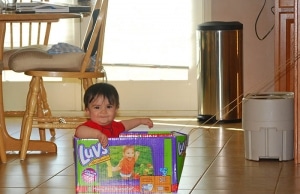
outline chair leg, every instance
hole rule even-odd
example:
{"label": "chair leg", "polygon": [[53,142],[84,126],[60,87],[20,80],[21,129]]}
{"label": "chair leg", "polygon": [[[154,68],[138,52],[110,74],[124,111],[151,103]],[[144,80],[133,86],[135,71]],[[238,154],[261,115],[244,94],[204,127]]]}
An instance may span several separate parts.
{"label": "chair leg", "polygon": [[29,89],[27,97],[27,101],[26,108],[23,119],[22,123],[22,127],[21,131],[22,137],[21,136],[22,142],[22,144],[20,154],[20,159],[23,160],[26,158],[29,142],[32,130],[33,118],[36,108],[37,104],[37,100],[40,87],[39,86],[41,79],[40,77],[32,77],[32,79],[30,83]]}
{"label": "chair leg", "polygon": [[28,91],[26,101],[26,105],[25,109],[26,109],[23,114],[23,117],[21,126],[20,139],[22,139],[24,135],[24,129],[23,131],[25,124],[25,123],[27,119],[28,113],[26,115],[26,111],[28,107],[31,93],[31,89],[33,84],[33,79],[31,79],[31,82],[30,82]]}
{"label": "chair leg", "polygon": [[[4,130],[6,130],[5,127],[5,117],[4,115],[0,115],[0,160],[4,163],[8,162],[7,161],[6,153],[6,149],[4,139]],[[3,96],[2,79],[2,75],[0,72],[0,80],[1,78],[0,85],[0,112],[3,113],[4,113],[3,102]]]}
{"label": "chair leg", "polygon": [[[50,117],[52,116],[50,108],[47,101],[47,97],[43,82],[42,78],[41,77],[40,84],[40,88],[37,101],[38,102],[37,107],[37,117],[40,118],[46,117]],[[46,141],[46,137],[45,128],[39,128],[40,139],[43,141]],[[53,138],[55,135],[55,129],[53,128],[50,129],[50,133]]]}
{"label": "chair leg", "polygon": [[86,78],[82,79],[82,84],[85,92],[87,89],[87,88],[91,86],[92,84],[93,86],[93,80],[90,78]]}
{"label": "chair leg", "polygon": [[3,134],[2,132],[4,129],[3,130],[1,124],[0,127],[0,131],[1,129],[0,134],[0,160],[4,163],[8,162],[7,161],[6,152],[4,140]]}
{"label": "chair leg", "polygon": [[[47,95],[44,85],[43,80],[41,80],[40,85],[40,93],[43,109],[42,107],[43,111],[43,114],[47,117],[51,117],[52,115],[50,107],[47,100]],[[50,133],[53,138],[56,134],[55,130],[54,128],[50,128]]]}
{"label": "chair leg", "polygon": [[[43,117],[44,117],[43,108],[43,106],[41,98],[42,98],[40,94],[40,91],[37,98],[37,108],[36,113],[38,118]],[[39,128],[39,130],[40,140],[45,141],[46,141],[46,137],[45,128]]]}
{"label": "chair leg", "polygon": [[84,91],[87,91],[85,90],[89,87],[88,86],[86,79],[83,79],[81,80]]}

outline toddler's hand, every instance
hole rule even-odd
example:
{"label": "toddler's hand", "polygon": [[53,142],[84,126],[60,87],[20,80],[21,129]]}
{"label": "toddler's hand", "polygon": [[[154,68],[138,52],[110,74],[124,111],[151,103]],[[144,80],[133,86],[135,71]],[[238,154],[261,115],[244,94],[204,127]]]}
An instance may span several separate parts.
{"label": "toddler's hand", "polygon": [[150,128],[154,127],[153,126],[153,123],[151,119],[149,118],[141,118],[141,124],[146,125]]}
{"label": "toddler's hand", "polygon": [[99,141],[103,148],[106,148],[108,144],[108,140],[107,136],[103,134],[99,134],[98,137]]}
{"label": "toddler's hand", "polygon": [[137,150],[135,153],[136,156],[139,156],[140,154],[139,150],[138,152]]}

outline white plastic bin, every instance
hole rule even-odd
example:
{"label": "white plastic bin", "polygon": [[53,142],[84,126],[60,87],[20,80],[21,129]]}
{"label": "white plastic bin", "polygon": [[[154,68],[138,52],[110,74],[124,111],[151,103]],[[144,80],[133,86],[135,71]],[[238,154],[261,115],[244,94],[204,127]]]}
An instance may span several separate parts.
{"label": "white plastic bin", "polygon": [[277,159],[280,161],[292,160],[294,156],[294,95],[292,92],[274,92],[270,93],[249,94],[243,98],[242,126],[244,130],[245,154],[246,159],[259,161],[261,159]]}

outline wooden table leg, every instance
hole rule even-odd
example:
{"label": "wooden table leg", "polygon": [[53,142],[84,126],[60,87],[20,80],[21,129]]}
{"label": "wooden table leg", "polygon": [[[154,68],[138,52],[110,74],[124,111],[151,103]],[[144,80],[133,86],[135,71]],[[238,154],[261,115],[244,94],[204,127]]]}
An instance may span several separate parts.
{"label": "wooden table leg", "polygon": [[[2,81],[0,81],[0,131],[0,140],[1,144],[0,145],[0,149],[4,148],[5,149],[5,153],[7,151],[20,151],[22,146],[22,140],[11,137],[8,133],[6,127],[4,114],[3,101],[3,97],[2,92],[3,90],[2,85]],[[56,153],[57,151],[57,147],[55,143],[47,141],[35,140],[29,140],[28,147],[27,151],[36,151],[49,152]],[[6,162],[6,154],[4,154],[3,155],[1,151],[1,158],[2,162]],[[2,74],[0,74],[0,80],[2,80]],[[4,146],[2,145],[4,142]],[[2,137],[3,141],[1,139]]]}
{"label": "wooden table leg", "polygon": [[[0,126],[0,158],[3,163],[6,163],[7,161],[5,148],[4,137],[3,133],[2,133],[5,129],[4,116],[3,105],[2,86],[2,71],[3,67],[4,66],[0,67],[0,105]],[[3,58],[4,42],[5,28],[5,24],[4,22],[0,22],[0,62],[3,63]]]}
{"label": "wooden table leg", "polygon": [[[8,133],[6,128],[4,112],[3,96],[2,77],[2,69],[0,69],[0,123],[0,158],[3,163],[7,162],[6,151],[21,151],[22,145],[22,140],[11,137]],[[34,151],[51,152],[56,153],[57,151],[57,147],[55,143],[47,141],[33,140],[29,140],[27,150],[25,150],[25,155],[27,151]],[[5,22],[0,22],[0,61],[4,60],[3,59],[4,44],[5,28]],[[19,158],[21,159],[25,159],[25,157],[23,158]]]}
{"label": "wooden table leg", "polygon": [[[22,140],[11,137],[8,133],[6,128],[4,114],[3,104],[2,85],[2,81],[0,83],[0,133],[1,133],[0,137],[0,141],[4,143],[4,147],[5,151],[20,151],[22,147]],[[56,153],[57,151],[57,147],[55,143],[47,141],[35,140],[29,140],[28,144],[28,148],[25,151],[34,151],[51,152]],[[2,162],[6,162],[6,155],[2,155],[2,151],[1,154],[1,158]],[[2,80],[2,74],[0,74],[0,79]],[[1,141],[1,138],[3,138],[3,141]],[[0,150],[1,148],[1,143],[0,145]]]}
{"label": "wooden table leg", "polygon": [[[0,131],[1,129],[0,134],[0,160],[4,163],[6,163],[7,162],[6,151],[5,147],[4,136],[2,132],[4,131],[5,127],[4,122],[3,124],[3,119],[1,118],[0,121]],[[2,94],[2,71],[1,69],[0,76],[0,80],[1,78],[0,85],[0,91],[1,89],[0,93]],[[0,107],[3,107],[2,99],[2,95],[0,95]],[[2,113],[1,113],[0,117],[2,117],[4,117]]]}

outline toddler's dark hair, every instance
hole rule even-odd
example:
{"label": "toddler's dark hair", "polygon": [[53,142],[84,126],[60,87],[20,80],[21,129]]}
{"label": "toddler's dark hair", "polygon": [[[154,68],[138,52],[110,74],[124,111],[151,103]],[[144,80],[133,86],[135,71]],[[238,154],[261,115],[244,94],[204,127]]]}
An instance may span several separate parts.
{"label": "toddler's dark hair", "polygon": [[119,107],[119,97],[118,93],[116,89],[113,85],[106,83],[98,83],[91,85],[86,91],[84,95],[84,102],[85,108],[88,108],[88,105],[95,99],[99,96],[103,96],[103,97],[108,99],[109,103],[116,106],[118,109]]}

